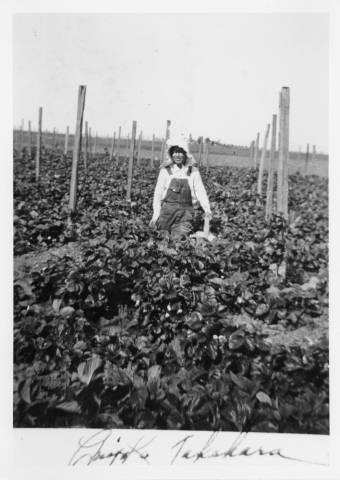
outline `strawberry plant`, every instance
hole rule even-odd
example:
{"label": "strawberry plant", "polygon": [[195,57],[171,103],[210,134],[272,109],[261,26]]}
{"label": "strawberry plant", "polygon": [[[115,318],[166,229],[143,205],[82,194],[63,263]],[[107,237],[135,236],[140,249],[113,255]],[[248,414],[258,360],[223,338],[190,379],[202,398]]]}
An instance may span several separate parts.
{"label": "strawberry plant", "polygon": [[[317,335],[312,334],[328,320],[328,228],[327,179],[294,175],[290,177],[290,223],[276,215],[267,223],[255,192],[257,174],[255,170],[232,168],[212,168],[207,176],[202,172],[203,180],[209,192],[213,214],[211,228],[216,237],[214,243],[190,238],[175,241],[148,227],[157,172],[147,165],[135,167],[131,203],[124,202],[127,165],[98,158],[90,162],[87,175],[80,171],[78,212],[74,215],[72,229],[67,223],[68,189],[71,160],[49,155],[42,163],[42,179],[35,184],[33,161],[16,161],[14,167],[15,254],[37,255],[49,248],[77,242],[77,255],[64,256],[33,267],[14,282],[14,425],[18,427],[70,427],[145,428],[328,433],[328,353],[327,328]],[[195,229],[202,229],[203,219],[200,210],[195,211]],[[293,341],[299,332],[307,332],[309,341]],[[281,275],[283,261],[286,265],[286,276]]]}

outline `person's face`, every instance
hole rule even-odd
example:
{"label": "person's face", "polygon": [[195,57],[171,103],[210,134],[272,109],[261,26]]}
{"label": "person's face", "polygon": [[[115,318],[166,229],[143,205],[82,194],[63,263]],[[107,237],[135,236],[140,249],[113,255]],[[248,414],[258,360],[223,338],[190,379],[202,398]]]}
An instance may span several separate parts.
{"label": "person's face", "polygon": [[183,152],[177,151],[175,151],[172,156],[172,158],[174,162],[177,166],[182,166],[185,160],[185,156]]}

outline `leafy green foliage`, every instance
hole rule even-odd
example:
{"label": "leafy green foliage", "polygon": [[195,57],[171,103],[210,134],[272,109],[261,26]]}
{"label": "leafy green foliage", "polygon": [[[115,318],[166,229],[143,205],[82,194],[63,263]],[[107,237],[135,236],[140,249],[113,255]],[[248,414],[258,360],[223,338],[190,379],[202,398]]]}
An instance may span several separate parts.
{"label": "leafy green foliage", "polygon": [[[33,181],[33,163],[15,165],[15,253],[22,253],[79,240],[79,254],[48,262],[44,269],[34,268],[14,284],[14,425],[22,427],[86,427],[237,430],[312,433],[328,433],[328,339],[301,346],[274,345],[268,341],[268,330],[274,326],[291,335],[328,314],[327,186],[324,178],[291,176],[290,209],[293,217],[289,225],[278,215],[266,224],[254,193],[256,171],[240,169],[212,169],[208,178],[203,178],[209,192],[214,216],[210,226],[217,237],[213,243],[192,239],[174,241],[149,228],[152,195],[157,173],[147,166],[136,168],[131,203],[124,202],[126,166],[97,159],[89,165],[88,175],[80,174],[79,207],[72,229],[67,225],[68,180],[70,173],[70,159],[51,158],[43,164],[42,178],[38,186]],[[202,228],[202,217],[197,210],[195,221],[196,229]],[[280,275],[285,261],[287,277]]]}

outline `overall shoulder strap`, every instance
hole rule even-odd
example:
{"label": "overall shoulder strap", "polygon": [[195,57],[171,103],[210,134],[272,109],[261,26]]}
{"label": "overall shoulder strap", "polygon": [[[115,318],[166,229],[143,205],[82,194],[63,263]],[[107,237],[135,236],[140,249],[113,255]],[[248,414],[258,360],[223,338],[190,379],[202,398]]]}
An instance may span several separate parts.
{"label": "overall shoulder strap", "polygon": [[171,174],[171,166],[169,165],[170,166],[166,166],[165,168],[170,176]]}
{"label": "overall shoulder strap", "polygon": [[191,164],[188,168],[187,175],[188,176],[190,176],[192,171],[192,166]]}

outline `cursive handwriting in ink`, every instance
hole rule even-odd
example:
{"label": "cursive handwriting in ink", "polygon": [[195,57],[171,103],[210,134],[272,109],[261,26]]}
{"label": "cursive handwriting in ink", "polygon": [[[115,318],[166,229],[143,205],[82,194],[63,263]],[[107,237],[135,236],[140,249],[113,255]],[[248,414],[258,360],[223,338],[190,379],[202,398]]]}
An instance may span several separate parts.
{"label": "cursive handwriting in ink", "polygon": [[254,455],[265,456],[277,456],[283,459],[313,464],[324,465],[323,463],[314,462],[284,455],[281,449],[264,450],[261,446],[255,449],[249,446],[241,446],[245,441],[247,434],[246,432],[240,433],[226,450],[221,450],[213,449],[213,444],[217,437],[218,432],[213,432],[203,446],[203,447],[196,451],[188,448],[190,439],[194,438],[194,435],[187,435],[171,447],[176,451],[171,461],[171,465],[175,463],[177,459],[182,458],[196,462],[199,460],[211,458],[219,458],[249,457]]}
{"label": "cursive handwriting in ink", "polygon": [[[139,438],[138,441],[131,446],[129,444],[126,449],[121,447],[117,449],[114,445],[121,443],[122,438],[121,436],[113,437],[111,430],[102,430],[84,439],[79,439],[77,449],[72,456],[70,460],[69,465],[73,466],[81,462],[85,462],[87,466],[96,461],[108,459],[111,466],[116,460],[125,463],[128,459],[134,455],[149,464],[149,453],[145,450],[154,440],[154,438],[147,442],[142,444],[143,437]],[[106,447],[106,451],[104,451],[104,447]]]}

